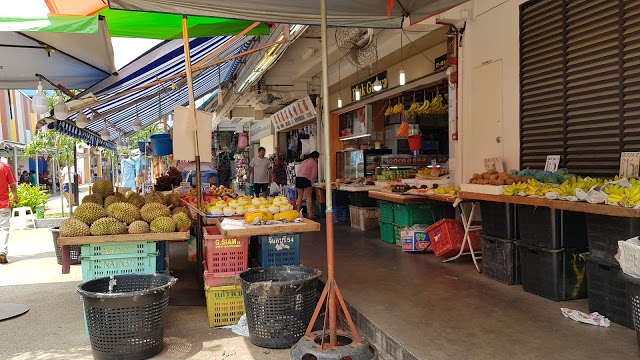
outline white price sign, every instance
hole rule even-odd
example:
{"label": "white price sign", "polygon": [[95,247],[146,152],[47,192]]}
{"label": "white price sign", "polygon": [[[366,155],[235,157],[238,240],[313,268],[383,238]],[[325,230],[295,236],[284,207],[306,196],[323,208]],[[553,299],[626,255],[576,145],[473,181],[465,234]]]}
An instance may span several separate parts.
{"label": "white price sign", "polygon": [[544,171],[554,172],[558,170],[560,161],[560,155],[548,155],[546,161],[545,167]]}
{"label": "white price sign", "polygon": [[181,190],[184,194],[188,194],[190,192],[191,186],[189,182],[184,181],[180,183],[180,186]]}
{"label": "white price sign", "polygon": [[210,190],[210,183],[205,183],[201,184],[202,186],[202,191],[205,192],[209,192]]}
{"label": "white price sign", "polygon": [[502,159],[500,156],[496,156],[498,157],[485,158],[484,161],[485,171],[488,170],[492,169],[498,172],[504,172],[504,169]]}
{"label": "white price sign", "polygon": [[144,186],[143,190],[144,194],[146,194],[151,193],[154,189],[154,184],[150,183],[145,183]]}
{"label": "white price sign", "polygon": [[639,176],[640,164],[640,152],[622,152],[621,154],[619,175],[622,177],[631,178],[636,178]]}

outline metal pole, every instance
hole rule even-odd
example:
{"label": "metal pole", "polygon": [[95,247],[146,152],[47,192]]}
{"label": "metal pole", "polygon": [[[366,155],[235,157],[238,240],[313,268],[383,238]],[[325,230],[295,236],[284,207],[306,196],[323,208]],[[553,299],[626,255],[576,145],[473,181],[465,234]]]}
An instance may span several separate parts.
{"label": "metal pole", "polygon": [[14,171],[16,179],[19,179],[18,166],[17,153],[17,149],[14,145],[13,149],[13,153]]}
{"label": "metal pole", "polygon": [[39,163],[39,157],[37,151],[35,154],[35,163],[36,181],[36,186],[39,186],[39,166],[38,161]]}
{"label": "metal pole", "polygon": [[[330,148],[330,135],[329,130],[330,126],[329,105],[328,64],[327,14],[327,0],[321,0],[321,34],[322,56],[322,116],[321,120],[325,123],[323,135],[326,189],[326,217],[327,239],[327,248],[328,284],[335,282],[334,253],[334,233],[333,222],[332,199],[331,177],[330,164],[331,159],[329,150]],[[337,329],[336,325],[337,315],[337,307],[334,287],[329,288],[329,316],[330,338],[330,346],[337,346]]]}

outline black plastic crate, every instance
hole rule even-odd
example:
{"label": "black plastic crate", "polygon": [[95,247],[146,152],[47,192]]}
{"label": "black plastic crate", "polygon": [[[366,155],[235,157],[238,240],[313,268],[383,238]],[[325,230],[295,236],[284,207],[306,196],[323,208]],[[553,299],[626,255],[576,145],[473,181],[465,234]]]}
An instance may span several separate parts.
{"label": "black plastic crate", "polygon": [[587,253],[582,255],[586,261],[587,269],[589,312],[597,312],[607,317],[612,321],[627,327],[633,328],[633,322],[631,309],[626,298],[625,283],[621,276],[622,271],[617,262],[604,261]]}
{"label": "black plastic crate", "polygon": [[519,239],[521,243],[540,247],[548,249],[576,249],[588,247],[586,225],[586,218],[584,213],[580,213],[526,205],[517,205],[517,216],[519,228]]}
{"label": "black plastic crate", "polygon": [[349,201],[351,206],[362,207],[378,207],[377,199],[370,198],[368,195],[368,191],[364,191],[362,192],[353,192],[349,194]]}
{"label": "black plastic crate", "polygon": [[518,239],[518,228],[516,206],[513,204],[483,201],[480,206],[482,222],[482,230],[483,234],[501,239],[510,240]]}
{"label": "black plastic crate", "polygon": [[347,209],[350,204],[350,197],[348,192],[335,190],[333,191],[332,192],[332,205],[333,207],[340,206],[345,206],[347,207]]}
{"label": "black plastic crate", "polygon": [[640,235],[640,219],[591,214],[587,214],[586,220],[588,243],[591,257],[611,262],[616,261],[614,258],[618,250],[618,241],[628,239]]}
{"label": "black plastic crate", "polygon": [[485,235],[481,235],[482,243],[482,254],[483,274],[490,278],[509,285],[517,284],[521,284],[521,273],[520,262],[518,254],[518,248],[513,240],[507,240]]}
{"label": "black plastic crate", "polygon": [[578,299],[587,297],[586,264],[580,254],[586,252],[587,248],[577,249],[549,249],[533,246],[517,241],[519,249],[523,289],[527,292],[532,293],[556,301]]}

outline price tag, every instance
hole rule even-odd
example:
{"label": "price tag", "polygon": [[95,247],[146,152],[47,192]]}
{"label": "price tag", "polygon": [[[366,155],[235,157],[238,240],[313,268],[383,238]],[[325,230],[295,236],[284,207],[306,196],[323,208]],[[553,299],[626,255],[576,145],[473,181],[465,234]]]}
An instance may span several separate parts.
{"label": "price tag", "polygon": [[560,161],[560,155],[548,155],[546,161],[545,167],[544,171],[554,172],[558,170]]}
{"label": "price tag", "polygon": [[621,155],[619,175],[622,177],[631,178],[636,178],[639,176],[640,164],[640,152],[622,152]]}
{"label": "price tag", "polygon": [[183,192],[188,193],[190,190],[191,186],[189,182],[184,181],[180,183],[180,187]]}
{"label": "price tag", "polygon": [[210,190],[210,184],[208,183],[204,183],[200,185],[202,185],[202,191],[205,192],[209,192]]}
{"label": "price tag", "polygon": [[500,156],[496,156],[498,157],[485,158],[484,161],[485,171],[488,170],[492,169],[498,172],[504,172],[504,169],[502,159]]}
{"label": "price tag", "polygon": [[146,194],[151,193],[154,189],[154,185],[151,183],[145,183],[143,189],[144,194]]}

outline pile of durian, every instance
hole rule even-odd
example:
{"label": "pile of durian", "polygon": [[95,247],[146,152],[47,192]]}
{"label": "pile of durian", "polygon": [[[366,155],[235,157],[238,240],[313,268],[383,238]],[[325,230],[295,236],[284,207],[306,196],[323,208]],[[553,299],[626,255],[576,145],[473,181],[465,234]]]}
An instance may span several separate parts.
{"label": "pile of durian", "polygon": [[112,182],[107,180],[97,180],[92,187],[92,194],[85,196],[70,218],[63,221],[60,226],[60,236],[65,237],[113,235],[125,234],[168,233],[178,231],[187,231],[191,226],[191,221],[188,210],[180,205],[180,196],[175,194],[164,195],[158,192],[152,192],[144,196],[133,192],[125,194],[115,192]]}

